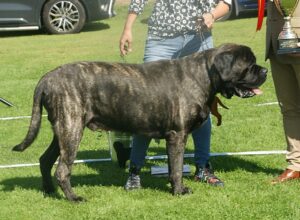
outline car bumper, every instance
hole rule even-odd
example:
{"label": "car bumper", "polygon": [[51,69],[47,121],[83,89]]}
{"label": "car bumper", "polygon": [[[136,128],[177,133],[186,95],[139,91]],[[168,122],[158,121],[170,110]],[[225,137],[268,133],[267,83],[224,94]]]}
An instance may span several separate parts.
{"label": "car bumper", "polygon": [[239,12],[248,11],[253,11],[257,10],[258,6],[258,5],[257,1],[249,0],[245,0],[243,1],[239,1],[238,8],[239,6],[238,10]]}

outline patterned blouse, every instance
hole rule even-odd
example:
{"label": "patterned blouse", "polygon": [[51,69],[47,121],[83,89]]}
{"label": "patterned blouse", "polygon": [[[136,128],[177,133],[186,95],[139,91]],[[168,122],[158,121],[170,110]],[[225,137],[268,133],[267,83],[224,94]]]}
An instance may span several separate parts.
{"label": "patterned blouse", "polygon": [[[196,21],[199,16],[200,18],[202,14],[206,12],[210,12],[215,6],[219,0],[206,0],[208,1],[200,0],[156,0],[153,10],[148,22],[148,34],[161,37],[173,37],[182,34],[190,33],[196,31]],[[129,12],[133,12],[137,14],[141,14],[143,12],[145,4],[149,1],[147,0],[131,0],[131,4],[129,6]],[[222,0],[225,2],[231,6],[231,0]]]}

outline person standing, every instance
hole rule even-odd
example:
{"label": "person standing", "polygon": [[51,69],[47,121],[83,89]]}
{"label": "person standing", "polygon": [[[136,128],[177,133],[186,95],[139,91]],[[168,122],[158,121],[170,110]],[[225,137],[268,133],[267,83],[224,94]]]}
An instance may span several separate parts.
{"label": "person standing", "polygon": [[[156,0],[154,4],[153,10],[148,22],[148,34],[145,47],[144,58],[144,62],[148,62],[165,59],[175,59],[208,49],[213,48],[213,42],[211,30],[216,19],[225,15],[230,10],[231,0],[223,0],[219,1],[213,0],[208,1],[192,0]],[[219,178],[215,176],[209,162],[211,127],[211,119],[209,119],[199,128],[192,132],[192,136],[195,148],[195,161],[196,167],[195,180],[207,183],[214,186],[224,186],[224,184]],[[151,138],[140,135],[134,135],[133,138],[129,169],[129,176],[125,186],[126,190],[137,189],[141,187],[140,178],[139,174],[144,163],[146,154]],[[131,0],[128,14],[120,40],[119,46],[121,55],[123,56],[132,51],[132,43],[133,37],[132,33],[133,25],[138,15],[142,13],[147,0]]]}
{"label": "person standing", "polygon": [[[286,168],[281,175],[272,180],[272,184],[282,183],[294,179],[300,179],[300,53],[296,54],[277,55],[278,43],[277,39],[284,23],[283,17],[278,11],[273,1],[268,1],[267,8],[267,21],[266,44],[266,59],[270,59],[271,68],[276,94],[282,114],[284,130],[287,144],[287,149],[286,160],[288,164]],[[300,4],[298,4],[292,18],[292,24],[293,28],[300,37]]]}

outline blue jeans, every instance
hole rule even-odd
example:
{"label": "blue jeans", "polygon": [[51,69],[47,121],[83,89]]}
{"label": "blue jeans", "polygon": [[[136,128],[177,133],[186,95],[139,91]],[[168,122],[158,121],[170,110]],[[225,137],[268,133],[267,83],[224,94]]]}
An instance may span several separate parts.
{"label": "blue jeans", "polygon": [[[175,59],[189,55],[193,53],[209,49],[213,47],[213,42],[212,37],[210,31],[201,36],[194,34],[181,35],[174,38],[161,38],[153,36],[148,36],[146,43],[144,57],[144,62],[147,62],[165,59],[169,60],[171,59]],[[211,123],[210,116],[207,121],[199,128],[193,131],[192,134],[195,150],[195,157],[194,157],[196,165],[202,167],[208,163],[210,151]],[[135,167],[139,169],[143,166],[147,150],[150,143],[151,139],[142,135],[134,135],[133,137],[131,154],[130,157],[130,167]]]}

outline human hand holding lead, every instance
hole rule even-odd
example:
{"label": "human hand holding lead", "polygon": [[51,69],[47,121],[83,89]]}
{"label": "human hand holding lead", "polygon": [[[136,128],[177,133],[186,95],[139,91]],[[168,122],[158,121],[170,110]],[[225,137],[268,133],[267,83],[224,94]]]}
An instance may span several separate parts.
{"label": "human hand holding lead", "polygon": [[132,35],[131,31],[127,31],[125,29],[120,39],[119,43],[119,47],[121,56],[125,56],[126,55],[130,52],[132,51]]}

